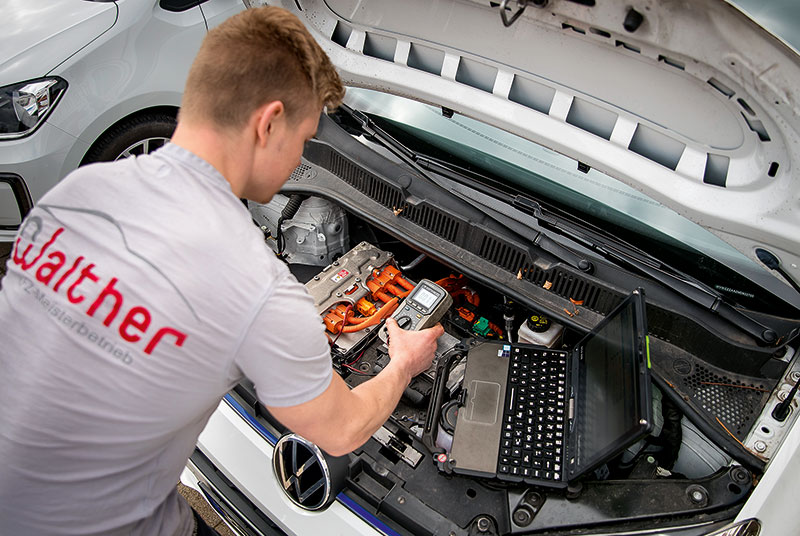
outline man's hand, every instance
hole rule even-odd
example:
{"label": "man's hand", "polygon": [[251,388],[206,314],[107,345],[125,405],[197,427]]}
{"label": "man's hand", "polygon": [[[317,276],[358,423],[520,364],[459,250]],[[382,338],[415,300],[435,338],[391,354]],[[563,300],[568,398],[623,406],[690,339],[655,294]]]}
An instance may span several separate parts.
{"label": "man's hand", "polygon": [[407,372],[409,381],[415,376],[423,372],[429,368],[435,355],[436,341],[444,332],[442,326],[438,324],[430,328],[418,331],[407,331],[399,327],[395,319],[388,318],[385,325],[388,332],[389,352],[391,362],[401,366]]}
{"label": "man's hand", "polygon": [[376,376],[352,389],[334,372],[330,385],[322,394],[305,403],[289,407],[267,406],[273,416],[290,429],[312,442],[330,454],[337,456],[343,455],[363,445],[386,420],[395,408],[403,392],[414,376],[428,369],[435,354],[436,340],[444,331],[441,325],[418,331],[405,331],[391,318],[386,324],[390,338],[389,353],[391,358],[389,364]]}

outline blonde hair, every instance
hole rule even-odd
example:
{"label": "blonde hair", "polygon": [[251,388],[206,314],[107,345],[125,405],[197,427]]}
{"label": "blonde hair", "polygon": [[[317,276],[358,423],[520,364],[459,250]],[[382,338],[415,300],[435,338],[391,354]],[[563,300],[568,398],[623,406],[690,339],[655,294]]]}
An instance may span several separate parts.
{"label": "blonde hair", "polygon": [[268,102],[282,101],[288,117],[311,113],[325,106],[332,109],[339,105],[344,95],[342,83],[329,58],[297,17],[282,8],[268,6],[246,10],[228,19],[207,34],[190,69],[182,102],[181,115],[210,122],[216,126],[235,128],[243,126],[256,109]]}

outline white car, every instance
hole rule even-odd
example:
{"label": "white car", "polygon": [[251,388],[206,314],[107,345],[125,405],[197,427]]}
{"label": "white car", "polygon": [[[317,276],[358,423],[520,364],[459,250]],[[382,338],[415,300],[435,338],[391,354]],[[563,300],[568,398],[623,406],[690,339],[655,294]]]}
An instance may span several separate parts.
{"label": "white car", "polygon": [[[800,221],[797,214],[800,159],[800,57],[792,46],[766,31],[736,7],[720,0],[686,2],[563,0],[479,1],[461,0],[300,0],[277,2],[303,18],[349,85],[343,108],[323,120],[279,199],[250,209],[268,241],[306,285],[331,333],[333,366],[353,386],[379,371],[388,356],[378,328],[339,332],[356,317],[370,316],[406,294],[408,281],[431,290],[414,303],[420,318],[439,313],[447,334],[440,341],[436,369],[417,377],[390,419],[361,449],[335,460],[273,420],[246,381],[225,397],[210,421],[182,478],[204,494],[234,530],[242,534],[648,534],[737,536],[795,534],[800,526],[798,405],[800,302]],[[485,399],[513,401],[515,390],[488,368],[476,376],[477,347],[499,343],[498,370],[513,367],[502,353],[503,343],[533,342],[558,352],[574,349],[632,291],[646,296],[647,336],[635,339],[650,365],[646,387],[612,372],[622,350],[610,335],[600,348],[610,348],[584,375],[576,371],[568,429],[595,428],[552,458],[571,465],[595,438],[606,449],[578,478],[550,464],[550,486],[537,477],[543,463],[527,452],[550,448],[548,436],[532,438],[497,404],[484,414]],[[491,435],[508,421],[510,442],[467,434],[478,419]],[[591,405],[580,398],[587,386],[605,385]],[[453,301],[437,307],[437,288],[446,290]],[[618,407],[637,407],[640,413],[621,414]],[[608,431],[622,422],[623,434]]]}
{"label": "white car", "polygon": [[[344,106],[322,123],[279,199],[250,209],[266,238],[306,285],[331,333],[333,366],[353,386],[379,370],[387,358],[379,328],[340,332],[353,315],[367,317],[406,295],[408,281],[431,291],[404,298],[420,317],[437,314],[445,328],[435,369],[415,379],[393,415],[366,445],[336,460],[280,426],[258,402],[252,385],[244,382],[224,398],[202,435],[182,479],[202,492],[232,528],[240,534],[649,534],[737,536],[796,534],[800,521],[796,500],[800,470],[798,411],[800,300],[800,221],[798,217],[800,150],[800,55],[788,42],[771,34],[733,5],[719,0],[686,2],[563,0],[479,1],[299,0],[278,2],[302,18],[330,56],[349,87]],[[606,352],[585,376],[575,372],[568,429],[594,428],[551,458],[572,465],[587,443],[605,441],[605,451],[576,479],[563,467],[550,467],[549,484],[534,476],[528,450],[549,449],[509,428],[509,445],[494,421],[517,423],[500,405],[481,415],[486,399],[505,401],[515,391],[488,368],[476,375],[477,347],[500,343],[496,369],[510,370],[502,344],[537,343],[559,353],[576,348],[631,292],[645,295],[647,336],[636,339],[650,366],[647,387],[609,370],[623,353]],[[585,385],[606,385],[591,405],[581,400]],[[501,441],[467,433],[476,419]],[[796,29],[798,19],[772,21]],[[437,287],[451,296],[437,305]],[[620,349],[610,336],[601,348]]]}
{"label": "white car", "polygon": [[[686,2],[563,0],[481,1],[459,0],[300,0],[277,2],[301,17],[335,63],[349,88],[342,108],[322,123],[279,199],[250,209],[268,241],[306,285],[331,333],[333,366],[352,386],[378,371],[387,358],[379,328],[338,332],[351,322],[347,306],[366,317],[406,295],[408,281],[431,290],[416,295],[417,315],[440,314],[447,333],[440,342],[436,369],[417,377],[388,422],[359,450],[336,460],[281,427],[258,402],[252,385],[243,382],[223,400],[201,437],[182,479],[204,493],[228,524],[240,534],[655,534],[731,536],[793,534],[800,528],[798,407],[800,300],[800,228],[797,214],[800,159],[800,58],[792,46],[766,31],[736,7],[720,0]],[[465,433],[485,405],[476,392],[501,401],[492,369],[476,375],[476,346],[533,341],[560,352],[574,348],[632,291],[646,295],[647,336],[637,340],[650,362],[648,388],[610,374],[594,406],[574,397],[569,422],[595,428],[577,444],[611,435],[607,450],[576,480],[561,466],[550,470],[570,486],[544,484],[533,476],[527,449],[539,450],[539,437],[508,444]],[[617,423],[619,402],[633,406],[638,395],[646,398],[624,430],[639,430],[622,441],[604,427]],[[493,405],[482,423],[495,434],[495,420],[512,423],[510,440],[517,441],[515,418]],[[573,395],[598,382],[592,367],[572,388]],[[556,454],[567,465],[582,457],[574,445]],[[459,464],[475,454],[489,462],[488,471]],[[606,374],[618,356],[611,352],[594,362]],[[452,299],[437,307],[435,281]],[[513,367],[499,356],[496,368]]]}
{"label": "white car", "polygon": [[42,195],[68,173],[82,164],[148,152],[162,145],[171,135],[189,67],[207,30],[245,7],[241,0],[68,0],[56,3],[45,0],[6,0],[3,5],[3,16],[0,22],[0,168],[0,243],[12,240],[22,219]]}

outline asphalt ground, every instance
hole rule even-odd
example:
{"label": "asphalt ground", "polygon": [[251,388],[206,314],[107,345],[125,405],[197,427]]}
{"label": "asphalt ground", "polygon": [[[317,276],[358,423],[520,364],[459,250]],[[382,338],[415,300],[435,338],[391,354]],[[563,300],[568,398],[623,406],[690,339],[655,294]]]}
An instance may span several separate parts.
{"label": "asphalt ground", "polygon": [[[214,528],[222,536],[236,536],[219,517],[216,513],[198,492],[179,483],[178,489],[182,496],[186,498],[190,505],[197,511],[210,527]],[[9,258],[12,250],[12,243],[0,243],[0,289],[2,286],[2,278],[6,272],[6,262]]]}
{"label": "asphalt ground", "polygon": [[178,484],[178,489],[182,496],[184,496],[192,507],[196,510],[209,526],[213,528],[222,536],[236,536],[218,516],[213,509],[198,492],[182,484]]}

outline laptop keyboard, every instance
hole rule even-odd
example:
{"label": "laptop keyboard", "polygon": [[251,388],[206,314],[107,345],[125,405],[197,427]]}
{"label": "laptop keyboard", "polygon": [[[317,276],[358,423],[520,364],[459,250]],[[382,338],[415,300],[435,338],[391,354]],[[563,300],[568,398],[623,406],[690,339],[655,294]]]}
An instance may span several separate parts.
{"label": "laptop keyboard", "polygon": [[562,462],[567,414],[567,399],[566,376],[567,356],[566,352],[513,347],[510,357],[509,376],[506,392],[500,450],[497,473],[499,478],[513,480],[539,480],[560,482],[562,478]]}

